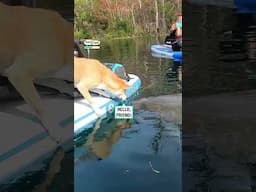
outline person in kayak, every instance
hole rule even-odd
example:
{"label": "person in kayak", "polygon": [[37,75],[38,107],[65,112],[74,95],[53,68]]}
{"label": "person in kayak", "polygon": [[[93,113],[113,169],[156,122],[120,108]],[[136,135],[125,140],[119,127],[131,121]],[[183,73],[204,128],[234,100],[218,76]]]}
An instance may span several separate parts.
{"label": "person in kayak", "polygon": [[175,51],[179,51],[181,49],[182,43],[182,14],[178,13],[180,14],[177,14],[177,18],[176,22],[171,25],[170,35],[166,37],[165,42],[165,44],[170,45],[172,45],[173,50]]}

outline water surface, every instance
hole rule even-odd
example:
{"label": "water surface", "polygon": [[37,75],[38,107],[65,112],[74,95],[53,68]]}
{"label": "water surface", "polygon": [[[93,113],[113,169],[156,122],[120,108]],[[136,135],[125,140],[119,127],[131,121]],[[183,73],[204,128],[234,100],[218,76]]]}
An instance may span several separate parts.
{"label": "water surface", "polygon": [[[128,191],[140,192],[141,191],[159,191],[163,192],[172,190],[176,192],[181,191],[181,156],[180,127],[173,123],[167,123],[162,122],[159,113],[140,110],[135,112],[135,118],[130,122],[120,120],[116,120],[107,122],[97,122],[93,129],[88,130],[79,140],[79,143],[75,149],[75,191],[93,191],[98,192],[109,191],[113,192]],[[139,76],[142,80],[142,88],[140,98],[144,97],[175,94],[181,92],[181,84],[177,80],[177,68],[170,59],[162,59],[151,57],[150,46],[153,43],[157,43],[155,39],[139,39],[121,39],[103,42],[100,50],[94,50],[90,52],[90,57],[99,59],[103,62],[107,62],[120,63],[124,65],[128,73],[133,73]]]}
{"label": "water surface", "polygon": [[255,64],[255,34],[256,36],[255,26],[256,22],[255,15],[247,14],[241,14],[229,7],[224,7],[218,4],[207,5],[207,0],[203,4],[195,4],[184,1],[183,5],[184,15],[184,25],[186,26],[183,45],[184,57],[183,100],[182,154],[183,166],[183,191],[255,191],[255,133],[255,115],[256,94],[255,90],[256,86],[255,76],[256,72]]}

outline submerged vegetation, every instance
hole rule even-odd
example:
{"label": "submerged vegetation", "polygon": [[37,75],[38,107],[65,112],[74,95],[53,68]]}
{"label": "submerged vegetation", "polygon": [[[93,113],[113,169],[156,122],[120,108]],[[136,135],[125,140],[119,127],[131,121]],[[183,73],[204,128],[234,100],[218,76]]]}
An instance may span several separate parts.
{"label": "submerged vegetation", "polygon": [[159,33],[166,33],[168,29],[170,22],[174,21],[176,13],[181,10],[181,0],[75,0],[75,27],[74,25],[75,38],[103,38],[130,37],[154,34],[156,34],[159,28]]}

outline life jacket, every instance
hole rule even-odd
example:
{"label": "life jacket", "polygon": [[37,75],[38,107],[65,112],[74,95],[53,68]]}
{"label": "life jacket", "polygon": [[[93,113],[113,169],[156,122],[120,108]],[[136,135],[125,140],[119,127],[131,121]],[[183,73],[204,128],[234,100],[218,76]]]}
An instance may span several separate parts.
{"label": "life jacket", "polygon": [[164,44],[170,45],[174,44],[172,43],[176,41],[176,30],[173,30],[169,33],[171,34],[166,37],[164,42],[166,43]]}

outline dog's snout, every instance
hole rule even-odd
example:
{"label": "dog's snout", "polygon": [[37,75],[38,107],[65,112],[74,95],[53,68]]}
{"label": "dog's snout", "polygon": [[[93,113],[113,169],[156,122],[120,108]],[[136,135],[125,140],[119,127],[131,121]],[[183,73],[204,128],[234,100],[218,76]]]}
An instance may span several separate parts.
{"label": "dog's snout", "polygon": [[74,52],[74,56],[78,56],[79,55],[78,51],[75,50]]}
{"label": "dog's snout", "polygon": [[121,99],[124,101],[128,100],[127,99],[127,96],[125,95],[121,95]]}

